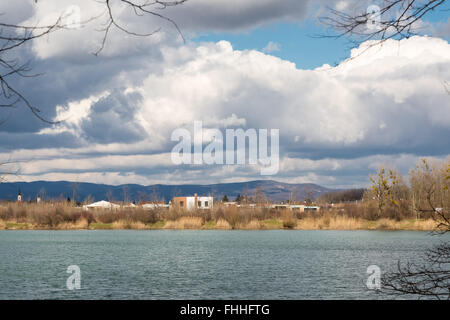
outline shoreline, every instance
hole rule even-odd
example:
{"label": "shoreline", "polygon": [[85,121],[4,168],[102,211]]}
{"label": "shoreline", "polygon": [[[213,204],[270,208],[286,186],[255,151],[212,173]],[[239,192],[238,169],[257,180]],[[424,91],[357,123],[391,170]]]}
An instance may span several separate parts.
{"label": "shoreline", "polygon": [[88,222],[85,218],[72,223],[65,222],[54,226],[37,225],[32,223],[11,220],[7,221],[0,220],[0,230],[246,230],[250,231],[279,230],[323,230],[346,231],[358,230],[389,231],[434,231],[436,226],[435,222],[431,219],[424,220],[406,219],[398,221],[390,219],[381,219],[372,221],[368,220],[336,217],[332,218],[324,217],[297,219],[296,220],[284,221],[280,219],[257,220],[253,220],[248,223],[239,223],[233,226],[222,218],[217,221],[209,221],[205,222],[203,219],[195,217],[183,217],[176,220],[164,220],[149,224],[145,224],[141,222],[137,222],[121,220],[110,223]]}

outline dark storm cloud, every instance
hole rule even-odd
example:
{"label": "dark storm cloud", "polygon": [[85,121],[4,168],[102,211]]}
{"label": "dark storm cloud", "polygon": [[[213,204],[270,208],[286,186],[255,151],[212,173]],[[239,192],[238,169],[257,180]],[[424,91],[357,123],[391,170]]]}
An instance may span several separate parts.
{"label": "dark storm cloud", "polygon": [[[53,120],[56,114],[56,106],[63,106],[72,101],[76,101],[102,92],[111,88],[115,88],[124,84],[118,81],[117,77],[123,72],[127,72],[127,85],[137,85],[148,73],[141,67],[162,59],[158,48],[143,55],[112,57],[96,57],[88,53],[80,60],[63,57],[57,57],[40,61],[35,59],[31,60],[32,73],[40,76],[30,78],[16,77],[10,81],[12,86],[24,95],[31,104],[39,109],[42,116],[48,120]],[[0,131],[13,132],[36,132],[49,125],[36,118],[22,103],[12,109],[0,108],[0,120],[8,120],[0,126]],[[23,55],[21,60],[25,61],[31,58],[29,50],[22,50]],[[153,71],[158,73],[159,63],[155,63]]]}
{"label": "dark storm cloud", "polygon": [[101,99],[92,105],[88,118],[84,120],[81,124],[82,133],[86,140],[91,142],[106,143],[111,143],[115,142],[119,143],[138,142],[146,137],[145,130],[136,122],[135,115],[137,109],[142,101],[141,95],[137,93],[131,93],[127,94],[117,90],[106,97]]}
{"label": "dark storm cloud", "polygon": [[[246,123],[237,127],[280,129],[280,158],[294,158],[274,179],[303,179],[306,175],[312,182],[341,185],[330,178],[360,183],[376,161],[401,159],[404,153],[412,156],[403,162],[409,164],[422,155],[443,156],[450,153],[448,138],[450,131],[446,95],[441,82],[448,74],[447,44],[434,39],[415,38],[402,45],[401,55],[398,43],[386,43],[386,56],[374,59],[369,55],[327,71],[297,69],[294,64],[254,51],[235,51],[229,43],[176,45],[161,32],[161,38],[130,39],[119,33],[112,33],[104,52],[98,57],[91,54],[98,45],[98,32],[92,29],[52,36],[36,45],[21,50],[23,61],[31,58],[34,73],[46,73],[36,78],[16,78],[12,83],[51,121],[62,107],[81,117],[52,127],[36,119],[23,105],[15,109],[0,110],[0,120],[8,119],[0,128],[0,150],[10,151],[28,149],[46,158],[47,149],[53,149],[48,158],[56,160],[51,163],[30,164],[24,171],[37,179],[43,173],[89,173],[88,178],[96,173],[105,183],[126,182],[128,172],[136,173],[135,179],[173,179],[208,182],[232,178],[251,179],[260,178],[258,170],[247,167],[199,166],[173,166],[169,158],[140,163],[139,155],[169,153],[174,144],[169,141],[172,130],[197,120],[210,121],[218,127],[233,115]],[[244,31],[274,21],[302,21],[312,2],[292,0],[281,1],[257,0],[246,1],[210,0],[191,0],[186,4],[169,12],[183,30],[196,32],[209,31]],[[88,99],[89,108],[77,110],[77,102]],[[140,148],[131,145],[139,142],[149,142]],[[109,155],[124,155],[110,162]],[[55,175],[44,178],[58,179],[63,176]],[[345,72],[347,65],[355,68]]]}
{"label": "dark storm cloud", "polygon": [[79,138],[68,132],[64,132],[52,134],[39,134],[23,132],[10,133],[6,132],[0,132],[0,151],[9,151],[17,149],[32,149],[55,148],[77,148],[83,145]]}
{"label": "dark storm cloud", "polygon": [[309,1],[288,0],[280,1],[255,0],[241,1],[215,0],[216,1],[204,0],[191,0],[181,6],[171,9],[168,13],[177,23],[181,28],[196,31],[236,31],[254,27],[263,24],[267,24],[276,20],[281,20],[300,21],[306,17]]}

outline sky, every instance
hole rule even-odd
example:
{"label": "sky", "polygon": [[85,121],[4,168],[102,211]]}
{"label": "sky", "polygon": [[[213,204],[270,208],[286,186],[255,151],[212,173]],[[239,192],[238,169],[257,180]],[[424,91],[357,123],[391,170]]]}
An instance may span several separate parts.
{"label": "sky", "polygon": [[[319,21],[319,17],[327,14],[327,8],[361,8],[377,2],[348,0],[335,1],[261,0],[234,1],[226,0],[189,0],[181,6],[165,9],[164,14],[177,22],[185,41],[170,22],[156,18],[137,18],[118,4],[113,6],[121,24],[138,32],[160,31],[149,37],[136,37],[112,28],[101,53],[94,55],[101,45],[105,16],[103,3],[92,0],[76,1],[83,23],[81,27],[57,32],[29,43],[14,52],[20,61],[29,61],[38,77],[11,79],[13,85],[41,110],[41,116],[60,123],[50,125],[41,121],[22,105],[12,109],[0,108],[0,162],[13,162],[5,168],[18,174],[6,176],[7,181],[61,180],[110,184],[204,184],[268,179],[294,183],[314,183],[333,188],[365,187],[380,165],[393,166],[405,174],[422,158],[446,159],[450,153],[450,97],[446,90],[446,81],[450,81],[450,36],[449,3],[419,21],[418,35],[408,39],[392,40],[366,50],[369,43],[355,43],[346,38],[339,39],[318,37],[329,32]],[[181,128],[193,131],[194,121],[202,121],[204,129],[278,129],[280,165],[276,175],[262,176],[258,165],[238,165],[174,164],[170,152],[177,143],[171,140],[172,132]],[[50,23],[75,3],[67,0],[20,0],[0,3],[3,22],[33,25]]]}

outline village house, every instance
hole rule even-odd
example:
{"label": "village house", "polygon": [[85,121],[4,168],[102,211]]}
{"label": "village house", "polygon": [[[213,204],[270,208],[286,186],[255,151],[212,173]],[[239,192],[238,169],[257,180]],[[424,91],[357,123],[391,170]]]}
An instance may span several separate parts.
{"label": "village house", "polygon": [[187,210],[202,209],[212,209],[213,207],[213,197],[207,196],[198,196],[196,193],[194,196],[186,197],[174,197],[171,202],[172,208]]}
{"label": "village house", "polygon": [[273,204],[269,206],[269,208],[281,210],[279,209],[288,209],[301,212],[310,211],[319,211],[321,207],[317,206],[309,206],[302,204]]}
{"label": "village house", "polygon": [[169,204],[165,204],[164,201],[142,201],[138,204],[144,209],[150,210],[155,209],[160,209],[162,208],[167,209],[169,208]]}
{"label": "village house", "polygon": [[83,208],[83,210],[116,210],[120,209],[120,205],[106,201],[102,200],[88,205],[84,205]]}
{"label": "village house", "polygon": [[226,207],[239,207],[239,206],[238,202],[223,202],[222,205],[224,205]]}

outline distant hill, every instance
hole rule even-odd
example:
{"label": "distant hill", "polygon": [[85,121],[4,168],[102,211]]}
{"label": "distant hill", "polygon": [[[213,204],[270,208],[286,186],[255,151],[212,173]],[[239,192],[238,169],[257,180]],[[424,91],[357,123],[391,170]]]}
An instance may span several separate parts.
{"label": "distant hill", "polygon": [[291,184],[278,182],[270,180],[260,180],[238,183],[226,183],[206,185],[165,185],[159,184],[155,185],[145,186],[134,184],[129,184],[117,186],[89,183],[76,183],[64,181],[56,182],[49,182],[45,181],[4,183],[0,183],[0,200],[16,200],[19,188],[21,191],[25,201],[35,199],[38,194],[42,193],[44,199],[73,198],[74,188],[76,191],[76,200],[83,202],[89,195],[96,201],[109,198],[119,201],[123,201],[124,197],[124,192],[129,201],[152,200],[157,198],[167,202],[174,196],[194,195],[195,192],[199,195],[211,195],[220,200],[226,194],[230,202],[233,201],[238,194],[253,196],[259,187],[270,201],[283,201],[289,199],[291,191],[294,191],[296,200],[303,200],[308,197],[315,198],[327,192],[334,191],[333,189],[329,189],[315,184]]}

